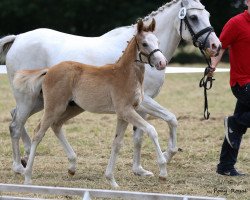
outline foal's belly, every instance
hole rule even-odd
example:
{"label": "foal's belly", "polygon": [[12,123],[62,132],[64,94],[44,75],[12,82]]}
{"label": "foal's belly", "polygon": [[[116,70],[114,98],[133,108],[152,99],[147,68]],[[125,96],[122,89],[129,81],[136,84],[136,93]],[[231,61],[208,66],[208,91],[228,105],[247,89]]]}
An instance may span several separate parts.
{"label": "foal's belly", "polygon": [[115,114],[115,111],[113,106],[112,105],[108,106],[104,105],[99,105],[95,106],[91,105],[83,105],[83,109],[92,113],[105,114]]}
{"label": "foal's belly", "polygon": [[107,94],[102,95],[102,94],[95,93],[95,91],[92,91],[92,93],[76,95],[76,96],[74,99],[75,103],[79,106],[86,111],[88,111],[94,113],[107,114],[111,114],[115,113],[115,110],[112,101],[111,97]]}

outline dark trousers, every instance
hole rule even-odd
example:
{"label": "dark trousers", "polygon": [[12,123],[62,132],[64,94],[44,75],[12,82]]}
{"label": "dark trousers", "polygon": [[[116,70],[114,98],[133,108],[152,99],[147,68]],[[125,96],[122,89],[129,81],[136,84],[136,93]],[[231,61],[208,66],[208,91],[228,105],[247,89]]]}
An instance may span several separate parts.
{"label": "dark trousers", "polygon": [[237,161],[237,158],[239,150],[242,137],[242,135],[246,133],[247,128],[250,127],[250,83],[247,84],[241,87],[237,84],[235,86],[231,87],[233,93],[237,100],[235,108],[234,115],[229,117],[228,120],[228,125],[231,129],[233,131],[235,143],[237,143],[237,148],[233,148],[230,146],[225,137],[222,147],[220,157],[220,162],[218,165],[218,170],[228,170],[232,169]]}

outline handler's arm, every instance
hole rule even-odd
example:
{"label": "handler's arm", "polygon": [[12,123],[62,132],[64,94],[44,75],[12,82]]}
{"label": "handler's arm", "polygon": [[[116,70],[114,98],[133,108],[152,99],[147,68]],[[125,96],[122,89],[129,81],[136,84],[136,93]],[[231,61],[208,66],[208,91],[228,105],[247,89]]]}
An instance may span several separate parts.
{"label": "handler's arm", "polygon": [[223,55],[225,51],[225,49],[221,49],[218,55],[219,56],[213,57],[211,57],[211,67],[215,70]]}

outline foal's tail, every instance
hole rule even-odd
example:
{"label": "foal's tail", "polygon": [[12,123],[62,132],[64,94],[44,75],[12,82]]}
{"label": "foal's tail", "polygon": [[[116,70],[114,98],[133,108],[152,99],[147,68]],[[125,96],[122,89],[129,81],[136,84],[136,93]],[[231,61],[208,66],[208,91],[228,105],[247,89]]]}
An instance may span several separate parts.
{"label": "foal's tail", "polygon": [[42,85],[44,78],[47,73],[49,69],[50,68],[41,68],[43,69],[35,70],[23,70],[16,72],[13,82],[14,88],[20,91],[20,92],[29,93],[38,93],[41,91]]}
{"label": "foal's tail", "polygon": [[5,63],[6,61],[6,55],[14,42],[14,41],[16,37],[15,35],[11,35],[4,37],[0,39],[0,64],[7,64]]}

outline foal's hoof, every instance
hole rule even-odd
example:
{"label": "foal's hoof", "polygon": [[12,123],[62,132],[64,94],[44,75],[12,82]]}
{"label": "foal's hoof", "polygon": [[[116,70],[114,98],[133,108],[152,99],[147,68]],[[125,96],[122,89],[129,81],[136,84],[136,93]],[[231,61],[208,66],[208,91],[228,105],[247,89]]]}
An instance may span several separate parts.
{"label": "foal's hoof", "polygon": [[167,179],[167,175],[168,175],[166,170],[165,169],[162,171],[161,172],[159,175],[159,180],[162,181],[166,181]]}
{"label": "foal's hoof", "polygon": [[108,182],[113,189],[115,189],[119,188],[119,186],[115,180],[114,178],[110,178],[106,177],[107,182]]}
{"label": "foal's hoof", "polygon": [[111,183],[110,183],[112,188],[114,189],[118,189],[119,187],[119,185],[115,182]]}
{"label": "foal's hoof", "polygon": [[68,169],[68,174],[72,176],[76,175],[75,174],[75,171],[69,170]]}
{"label": "foal's hoof", "polygon": [[166,176],[162,177],[164,176],[159,176],[159,180],[162,181],[166,181],[167,179],[167,177]]}

